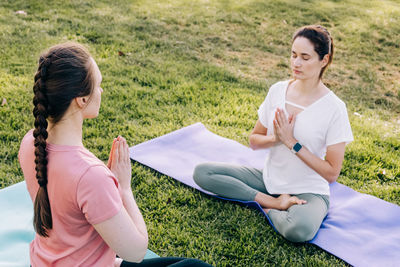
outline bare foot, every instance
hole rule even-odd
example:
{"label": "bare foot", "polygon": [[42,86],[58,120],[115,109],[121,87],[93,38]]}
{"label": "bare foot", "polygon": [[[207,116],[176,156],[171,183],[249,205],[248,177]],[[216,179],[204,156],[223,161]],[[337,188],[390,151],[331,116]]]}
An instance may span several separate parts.
{"label": "bare foot", "polygon": [[283,194],[279,196],[278,199],[280,202],[280,210],[286,210],[289,208],[293,205],[300,205],[305,204],[308,202],[305,200],[300,199],[295,196],[291,196],[288,194]]}
{"label": "bare foot", "polygon": [[307,201],[303,200],[300,199],[295,196],[291,196],[288,194],[283,194],[281,195],[277,198],[274,197],[261,192],[258,192],[255,197],[255,201],[260,204],[260,205],[266,213],[268,213],[270,209],[287,210],[290,206],[298,204],[299,205],[307,203],[305,202]]}

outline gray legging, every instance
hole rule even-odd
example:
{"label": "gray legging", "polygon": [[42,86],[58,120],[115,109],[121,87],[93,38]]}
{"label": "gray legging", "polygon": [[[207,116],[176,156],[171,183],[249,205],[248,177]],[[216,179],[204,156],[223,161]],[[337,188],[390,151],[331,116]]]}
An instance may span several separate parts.
{"label": "gray legging", "polygon": [[[221,163],[205,163],[196,166],[193,176],[195,182],[202,188],[223,197],[248,201],[254,201],[256,194],[260,192],[270,195],[266,189],[264,184],[262,171],[254,168]],[[293,205],[288,210],[283,211],[272,209],[267,213],[277,231],[287,239],[293,242],[304,242],[310,240],[314,237],[327,213],[329,205],[329,196],[310,193],[304,193],[295,195],[299,198],[307,201],[307,203],[302,205]],[[271,195],[276,197],[279,195]]]}

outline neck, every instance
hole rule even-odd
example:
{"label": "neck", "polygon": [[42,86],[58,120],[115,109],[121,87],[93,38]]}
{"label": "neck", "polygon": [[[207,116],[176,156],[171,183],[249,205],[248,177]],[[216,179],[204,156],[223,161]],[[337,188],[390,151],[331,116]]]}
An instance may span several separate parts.
{"label": "neck", "polygon": [[54,124],[50,122],[47,129],[48,133],[48,137],[47,141],[52,144],[64,145],[77,146],[83,146],[82,139],[82,129],[83,119],[80,112],[67,112],[60,121]]}
{"label": "neck", "polygon": [[320,90],[323,86],[322,80],[318,78],[316,79],[297,80],[296,81],[296,87],[302,94],[306,95],[313,94]]}

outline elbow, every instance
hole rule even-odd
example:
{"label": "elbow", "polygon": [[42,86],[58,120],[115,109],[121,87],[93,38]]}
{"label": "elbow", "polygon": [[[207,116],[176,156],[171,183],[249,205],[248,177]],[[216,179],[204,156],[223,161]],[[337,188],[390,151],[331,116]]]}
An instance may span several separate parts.
{"label": "elbow", "polygon": [[340,171],[338,172],[334,171],[336,172],[328,173],[327,176],[326,174],[324,178],[328,181],[329,184],[334,183],[337,179],[339,177]]}
{"label": "elbow", "polygon": [[147,253],[148,247],[148,240],[146,237],[146,240],[143,245],[141,249],[141,253],[138,254],[140,254],[139,256],[139,260],[138,262],[144,261],[143,260],[145,257]]}
{"label": "elbow", "polygon": [[330,184],[334,183],[337,179],[337,177],[331,176],[329,177],[324,178],[328,181],[329,185]]}
{"label": "elbow", "polygon": [[143,237],[143,241],[140,247],[139,249],[138,247],[138,261],[137,261],[138,263],[142,261],[143,261],[144,258],[147,252],[148,248],[148,237],[147,235]]}
{"label": "elbow", "polygon": [[249,140],[249,146],[252,150],[256,150],[257,148],[256,144],[255,143],[253,138],[252,137],[254,136],[250,135]]}
{"label": "elbow", "polygon": [[130,247],[132,247],[136,249],[131,249],[127,254],[123,255],[117,255],[124,260],[129,262],[138,263],[142,262],[147,252],[148,246],[148,239],[146,235],[141,241],[134,244]]}
{"label": "elbow", "polygon": [[330,184],[335,182],[338,178],[340,174],[342,165],[336,164],[332,164],[328,161],[327,160],[328,166],[324,168],[324,171],[321,171],[320,175]]}
{"label": "elbow", "polygon": [[257,149],[258,148],[250,143],[249,146],[253,151]]}
{"label": "elbow", "polygon": [[147,253],[148,247],[148,243],[149,241],[147,233],[146,234],[144,243],[144,247],[145,255]]}

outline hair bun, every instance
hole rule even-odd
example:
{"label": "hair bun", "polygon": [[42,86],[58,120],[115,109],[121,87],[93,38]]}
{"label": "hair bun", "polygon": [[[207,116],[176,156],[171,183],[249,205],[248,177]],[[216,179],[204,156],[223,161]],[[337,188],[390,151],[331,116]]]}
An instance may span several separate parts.
{"label": "hair bun", "polygon": [[318,28],[322,30],[327,34],[330,36],[330,33],[329,32],[324,26],[320,25],[316,25],[316,28]]}

